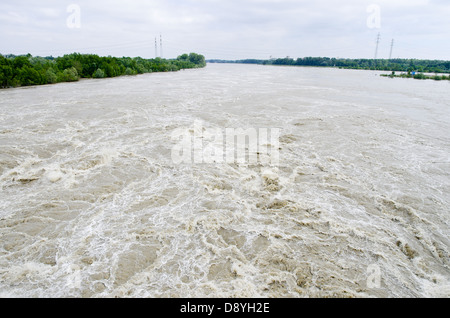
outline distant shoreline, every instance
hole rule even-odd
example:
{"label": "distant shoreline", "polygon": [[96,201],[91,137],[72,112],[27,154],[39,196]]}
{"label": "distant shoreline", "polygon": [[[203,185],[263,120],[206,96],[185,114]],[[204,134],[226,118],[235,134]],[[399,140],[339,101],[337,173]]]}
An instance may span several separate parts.
{"label": "distant shoreline", "polygon": [[[440,60],[395,59],[388,60],[382,59],[345,59],[321,57],[310,57],[294,59],[288,57],[280,59],[261,60],[257,59],[231,60],[210,59],[206,61],[207,63],[240,64],[266,65],[277,66],[286,66],[330,68],[358,70],[366,70],[392,72],[391,74],[380,74],[384,77],[397,78],[430,79],[438,81],[443,80],[450,80],[450,61]],[[396,74],[400,71],[400,75]]]}

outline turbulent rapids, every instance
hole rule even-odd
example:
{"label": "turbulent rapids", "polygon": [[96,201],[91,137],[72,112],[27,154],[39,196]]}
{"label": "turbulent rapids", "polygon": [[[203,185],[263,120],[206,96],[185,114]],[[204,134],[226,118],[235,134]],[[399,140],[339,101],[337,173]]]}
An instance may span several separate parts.
{"label": "turbulent rapids", "polygon": [[[421,81],[382,78],[378,72],[307,68],[211,64],[203,69],[96,80],[0,91],[0,296],[7,297],[450,297],[450,226],[450,112],[447,82]],[[247,157],[259,160],[174,160],[174,155],[191,149],[193,159],[198,151],[226,155],[226,131],[256,131],[256,149],[243,137]],[[261,159],[260,145],[276,152],[277,160]],[[174,138],[177,132],[185,132],[181,138]]]}

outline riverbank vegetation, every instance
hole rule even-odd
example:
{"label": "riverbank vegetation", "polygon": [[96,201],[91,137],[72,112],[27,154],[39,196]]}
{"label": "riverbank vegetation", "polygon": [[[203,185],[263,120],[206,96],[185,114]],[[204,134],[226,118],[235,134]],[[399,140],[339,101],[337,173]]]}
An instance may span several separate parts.
{"label": "riverbank vegetation", "polygon": [[201,68],[206,66],[205,57],[197,53],[184,54],[175,59],[168,60],[159,58],[153,59],[145,59],[138,57],[134,58],[126,57],[119,58],[110,56],[106,57],[102,57],[92,54],[84,54],[74,53],[60,57],[34,57],[29,54],[21,56],[7,55],[6,56],[0,55],[0,88],[4,88],[70,82],[77,81],[82,78],[108,78],[126,75],[133,75],[156,72],[170,72],[185,69]]}
{"label": "riverbank vegetation", "polygon": [[[285,58],[265,60],[251,59],[230,61],[224,60],[209,60],[210,63],[236,63],[249,64],[270,65],[293,66],[328,67],[332,67],[346,69],[352,69],[371,70],[397,72],[404,72],[404,74],[398,75],[385,75],[391,77],[400,77],[420,79],[426,79],[445,80],[450,78],[447,76],[437,74],[450,73],[450,61],[438,60],[401,59],[348,59],[321,57],[309,57],[294,59],[287,57]],[[436,73],[432,76],[423,74],[424,73]]]}
{"label": "riverbank vegetation", "polygon": [[449,76],[436,74],[429,74],[429,75],[422,73],[411,72],[403,73],[397,75],[395,71],[391,71],[393,72],[390,74],[382,74],[380,75],[384,77],[395,78],[404,78],[425,79],[429,79],[438,81],[445,80],[450,80],[450,74]]}

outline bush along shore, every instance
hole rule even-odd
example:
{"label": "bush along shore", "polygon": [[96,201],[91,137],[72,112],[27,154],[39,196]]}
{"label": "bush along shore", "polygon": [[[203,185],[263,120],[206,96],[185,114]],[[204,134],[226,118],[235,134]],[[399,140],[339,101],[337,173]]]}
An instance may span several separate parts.
{"label": "bush along shore", "polygon": [[109,78],[126,75],[133,75],[156,72],[171,72],[186,69],[201,68],[206,66],[205,57],[199,54],[193,53],[180,55],[177,59],[145,59],[138,57],[134,58],[126,57],[119,58],[110,56],[106,57],[102,57],[92,54],[84,54],[74,53],[55,58],[53,57],[34,57],[29,54],[20,56],[8,55],[4,56],[0,54],[0,88],[10,88],[15,87],[39,85],[78,81],[82,78]]}
{"label": "bush along shore", "polygon": [[381,74],[380,76],[392,78],[404,78],[425,79],[429,79],[438,81],[445,80],[450,80],[450,73],[448,76],[444,75],[440,75],[436,74],[432,75],[427,75],[422,73],[418,73],[412,72],[402,73],[397,75],[393,70],[391,74]]}

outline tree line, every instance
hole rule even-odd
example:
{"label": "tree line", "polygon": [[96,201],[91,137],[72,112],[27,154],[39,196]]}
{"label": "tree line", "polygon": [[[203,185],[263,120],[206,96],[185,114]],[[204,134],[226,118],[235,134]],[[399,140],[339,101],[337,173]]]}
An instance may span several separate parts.
{"label": "tree line", "polygon": [[238,63],[249,64],[272,65],[302,66],[325,67],[333,67],[349,69],[357,69],[402,72],[433,73],[450,73],[450,61],[438,60],[401,59],[351,59],[320,57],[307,57],[295,59],[287,57],[283,58],[266,60],[250,59],[232,61],[220,60],[213,60],[207,61],[213,63]]}
{"label": "tree line", "polygon": [[86,54],[74,53],[60,57],[34,57],[29,54],[20,56],[10,55],[4,56],[0,54],[0,88],[4,88],[48,84],[77,81],[81,78],[107,78],[128,75],[133,75],[156,72],[166,72],[205,67],[206,65],[205,56],[194,53],[180,55],[177,59],[149,59],[124,57],[120,58],[111,56],[103,57],[93,54]]}

